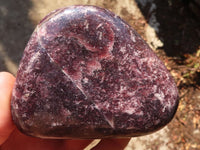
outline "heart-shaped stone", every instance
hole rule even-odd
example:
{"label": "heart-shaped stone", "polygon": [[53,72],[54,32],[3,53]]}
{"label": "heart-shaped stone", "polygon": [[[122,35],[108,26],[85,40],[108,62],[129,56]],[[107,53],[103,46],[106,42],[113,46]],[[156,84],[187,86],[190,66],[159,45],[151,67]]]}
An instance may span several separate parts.
{"label": "heart-shaped stone", "polygon": [[59,9],[51,13],[42,20],[33,33],[24,52],[19,68],[11,100],[12,116],[17,127],[24,133],[28,135],[45,138],[94,138],[117,137],[130,137],[148,134],[159,129],[167,124],[173,117],[176,111],[178,104],[178,92],[175,84],[171,76],[163,64],[135,30],[131,28],[128,24],[110,11],[100,8],[92,6],[74,6],[66,8]]}

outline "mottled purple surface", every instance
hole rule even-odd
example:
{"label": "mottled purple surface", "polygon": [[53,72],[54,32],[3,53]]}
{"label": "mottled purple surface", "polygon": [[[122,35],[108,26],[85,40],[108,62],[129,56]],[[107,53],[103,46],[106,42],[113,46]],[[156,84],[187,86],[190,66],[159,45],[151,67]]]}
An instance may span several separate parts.
{"label": "mottled purple surface", "polygon": [[176,111],[178,104],[178,92],[175,83],[166,68],[140,36],[126,23],[117,16],[107,10],[91,6],[74,6],[57,10],[51,13],[41,21],[35,30],[24,52],[19,68],[15,86],[13,91],[11,104],[13,120],[19,129],[25,134],[45,138],[94,138],[117,137],[129,137],[143,135],[150,133],[159,129],[166,125],[173,117]]}

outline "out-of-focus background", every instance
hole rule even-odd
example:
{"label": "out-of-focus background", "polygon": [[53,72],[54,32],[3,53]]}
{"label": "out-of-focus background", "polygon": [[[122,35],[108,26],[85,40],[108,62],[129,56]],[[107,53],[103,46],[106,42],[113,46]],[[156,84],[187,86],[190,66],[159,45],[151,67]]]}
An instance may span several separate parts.
{"label": "out-of-focus background", "polygon": [[74,5],[86,4],[99,6],[110,10],[118,15],[132,26],[146,41],[165,64],[174,78],[179,89],[180,97],[180,104],[175,117],[166,127],[153,134],[141,137],[132,138],[125,150],[200,150],[200,0],[50,0],[0,0],[0,71],[8,71],[16,75],[17,69],[25,47],[34,29],[40,20],[51,11],[58,8]]}

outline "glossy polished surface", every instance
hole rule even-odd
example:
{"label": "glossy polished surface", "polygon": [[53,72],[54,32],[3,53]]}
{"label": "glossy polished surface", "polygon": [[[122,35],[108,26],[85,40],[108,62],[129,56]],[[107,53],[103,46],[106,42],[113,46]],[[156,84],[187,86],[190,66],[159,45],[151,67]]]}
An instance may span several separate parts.
{"label": "glossy polished surface", "polygon": [[95,138],[118,137],[130,137],[144,135],[155,131],[166,125],[173,117],[176,111],[178,104],[178,92],[175,84],[171,76],[163,64],[139,35],[130,26],[117,16],[108,10],[92,6],[74,6],[54,11],[44,18],[36,28],[25,50],[20,64],[14,89],[11,103],[13,119],[18,128],[24,133],[28,135],[45,138]]}

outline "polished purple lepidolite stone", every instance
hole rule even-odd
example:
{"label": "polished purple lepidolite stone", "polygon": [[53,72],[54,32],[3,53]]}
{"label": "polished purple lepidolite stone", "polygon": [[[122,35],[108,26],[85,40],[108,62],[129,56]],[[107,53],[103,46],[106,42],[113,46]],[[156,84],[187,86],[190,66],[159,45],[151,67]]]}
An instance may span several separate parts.
{"label": "polished purple lepidolite stone", "polygon": [[15,85],[13,90],[11,103],[12,115],[14,122],[20,131],[28,135],[45,138],[95,138],[118,137],[130,137],[144,135],[150,133],[159,129],[166,125],[173,117],[176,111],[178,104],[178,92],[175,84],[171,76],[164,65],[134,29],[121,19],[110,11],[100,8],[92,6],[73,6],[67,8],[59,9],[51,13],[42,20],[33,33],[25,49],[23,57],[20,63]]}

